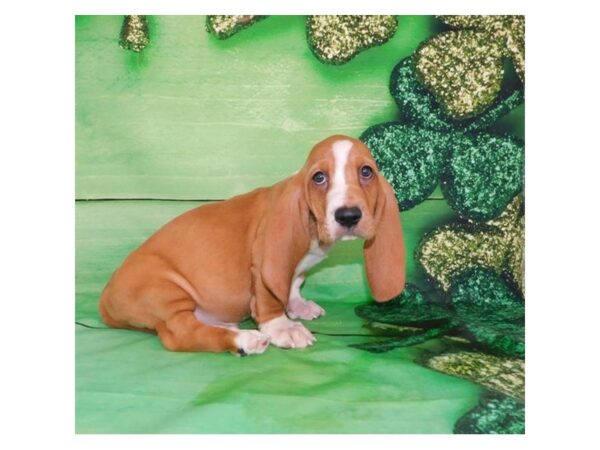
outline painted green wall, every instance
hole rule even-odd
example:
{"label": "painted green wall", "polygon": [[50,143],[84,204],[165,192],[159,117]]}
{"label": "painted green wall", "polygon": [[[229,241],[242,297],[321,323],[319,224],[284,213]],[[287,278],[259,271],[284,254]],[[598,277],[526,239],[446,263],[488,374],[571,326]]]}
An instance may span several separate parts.
{"label": "painted green wall", "polygon": [[217,40],[205,31],[204,18],[199,16],[164,16],[150,19],[151,43],[141,54],[120,50],[117,41],[122,18],[118,16],[99,17],[77,17],[76,22],[76,165],[76,195],[82,199],[110,198],[223,199],[259,186],[269,185],[289,175],[301,166],[311,145],[332,134],[341,133],[357,136],[368,126],[396,118],[397,109],[387,89],[390,73],[396,63],[413,52],[417,45],[436,30],[435,20],[427,16],[401,17],[398,32],[388,44],[368,50],[343,66],[324,65],[314,57],[307,46],[303,16],[271,17],[224,41]]}

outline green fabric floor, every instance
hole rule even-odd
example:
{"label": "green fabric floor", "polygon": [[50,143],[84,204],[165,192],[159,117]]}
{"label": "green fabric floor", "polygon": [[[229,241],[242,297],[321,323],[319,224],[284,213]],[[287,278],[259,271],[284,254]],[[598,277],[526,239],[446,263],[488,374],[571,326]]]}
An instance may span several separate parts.
{"label": "green fabric floor", "polygon": [[[307,47],[303,17],[270,17],[224,42],[207,35],[202,16],[163,16],[150,18],[151,44],[139,55],[117,47],[122,16],[81,16],[76,18],[76,321],[76,433],[452,433],[455,422],[478,403],[482,387],[423,367],[414,362],[424,348],[436,342],[376,355],[347,346],[370,338],[317,334],[318,342],[306,350],[283,350],[271,346],[263,355],[240,358],[227,354],[187,354],[164,351],[157,337],[139,332],[85,327],[103,327],[97,312],[98,296],[110,275],[128,253],[169,219],[205,201],[218,201],[282,179],[302,165],[311,145],[334,132],[357,136],[369,126],[397,118],[397,107],[388,92],[389,74],[396,63],[413,52],[420,42],[440,30],[435,18],[423,16],[400,17],[398,31],[388,44],[366,51],[344,66],[328,66],[318,62]],[[368,333],[352,308],[369,300],[359,241],[339,243],[329,258],[311,270],[302,294],[326,308],[327,316],[305,324],[313,331],[334,334]],[[407,280],[421,283],[423,276],[413,260],[413,250],[424,233],[457,218],[437,189],[427,201],[402,214],[408,257]],[[496,130],[523,135],[523,108],[519,108],[496,124]]]}
{"label": "green fabric floor", "polygon": [[[155,337],[126,331],[93,330],[77,328],[77,433],[451,433],[456,420],[477,404],[479,388],[467,382],[420,367],[411,362],[412,351],[397,351],[378,355],[347,348],[349,338],[318,336],[318,343],[308,350],[288,351],[271,347],[260,357],[237,358],[227,354],[182,354],[165,352]],[[312,329],[344,332],[361,330],[349,306],[332,301],[321,302],[329,316],[308,326]]]}

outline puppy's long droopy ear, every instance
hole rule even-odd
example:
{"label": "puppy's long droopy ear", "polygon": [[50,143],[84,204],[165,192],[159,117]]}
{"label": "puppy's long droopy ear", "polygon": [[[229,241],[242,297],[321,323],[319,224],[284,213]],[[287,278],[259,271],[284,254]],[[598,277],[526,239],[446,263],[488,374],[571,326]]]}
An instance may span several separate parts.
{"label": "puppy's long droopy ear", "polygon": [[303,190],[301,175],[296,175],[275,188],[274,197],[264,229],[264,249],[261,267],[261,277],[265,285],[274,296],[282,302],[287,303],[294,272],[299,262],[309,249],[310,245],[309,223],[309,214]]}
{"label": "puppy's long droopy ear", "polygon": [[366,272],[373,298],[379,302],[387,301],[400,294],[404,288],[405,282],[405,247],[397,202],[394,192],[388,182],[380,174],[379,179],[379,190],[375,212],[376,231],[374,237],[366,241],[364,245],[364,253]]}

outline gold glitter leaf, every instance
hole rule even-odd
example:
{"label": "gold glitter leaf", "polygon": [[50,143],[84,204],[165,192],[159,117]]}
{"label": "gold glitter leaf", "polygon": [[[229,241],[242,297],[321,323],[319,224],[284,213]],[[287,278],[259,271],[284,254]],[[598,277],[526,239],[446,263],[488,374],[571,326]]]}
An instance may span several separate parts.
{"label": "gold glitter leaf", "polygon": [[519,194],[513,199],[498,217],[487,222],[487,224],[499,228],[504,233],[508,233],[515,228],[519,218],[523,216],[524,208],[524,198],[522,194]]}
{"label": "gold glitter leaf", "polygon": [[418,259],[427,274],[438,282],[444,291],[449,290],[453,279],[469,267],[480,266],[491,268],[498,272],[502,270],[507,244],[502,234],[497,229],[485,225],[467,226],[460,226],[451,225],[441,227],[426,237],[419,249]]}
{"label": "gold glitter leaf", "polygon": [[206,26],[208,31],[220,39],[225,39],[230,37],[238,32],[269,16],[253,15],[209,15],[206,19]]}
{"label": "gold glitter leaf", "polygon": [[375,15],[322,15],[318,16],[309,16],[307,20],[307,32],[309,45],[315,55],[323,62],[333,64],[342,64],[349,61],[360,52],[374,46],[381,45],[389,40],[396,32],[398,23],[395,16]]}
{"label": "gold glitter leaf", "polygon": [[525,290],[524,267],[524,249],[525,245],[524,238],[524,229],[525,223],[523,215],[520,219],[515,230],[511,233],[512,239],[507,259],[507,266],[506,270],[510,275],[512,279],[524,296]]}
{"label": "gold glitter leaf", "polygon": [[144,15],[126,15],[124,19],[121,30],[119,43],[122,48],[131,50],[138,53],[142,51],[149,44],[149,35],[147,17]]}
{"label": "gold glitter leaf", "polygon": [[524,16],[513,15],[483,16],[464,15],[462,16],[438,16],[442,21],[457,30],[442,33],[428,40],[416,53],[416,69],[424,85],[429,88],[452,118],[461,119],[477,115],[493,102],[500,90],[503,76],[502,57],[511,58],[521,81],[525,79],[525,62],[524,58],[525,38],[525,29]]}
{"label": "gold glitter leaf", "polygon": [[493,15],[441,15],[436,17],[453,28],[462,29],[474,29],[492,32],[500,32],[506,28],[507,22],[511,17],[523,17],[521,16]]}
{"label": "gold glitter leaf", "polygon": [[525,81],[525,23],[524,16],[509,16],[508,22],[510,27],[508,32],[505,37],[506,47],[506,56],[510,57],[512,60],[517,73],[521,81]]}
{"label": "gold glitter leaf", "polygon": [[525,75],[524,59],[525,45],[525,18],[521,15],[499,15],[487,16],[465,15],[456,15],[454,16],[437,16],[440,20],[454,28],[465,29],[475,29],[487,33],[491,39],[497,40],[503,47],[503,55],[512,59],[516,70],[521,80],[524,81]]}
{"label": "gold glitter leaf", "polygon": [[437,355],[425,361],[425,365],[439,371],[476,382],[488,388],[519,399],[524,399],[525,387],[524,360],[520,359],[499,357],[482,353],[462,352]]}
{"label": "gold glitter leaf", "polygon": [[487,35],[478,31],[466,30],[441,33],[430,40],[417,51],[416,69],[423,82],[434,94],[452,117],[459,119],[471,117],[480,113],[494,100],[500,91],[503,75],[503,70],[501,58],[502,54],[501,47],[494,42],[486,42]]}
{"label": "gold glitter leaf", "polygon": [[498,218],[481,224],[465,223],[445,225],[438,228],[424,237],[417,250],[416,258],[427,274],[439,284],[444,291],[448,291],[455,277],[470,267],[481,266],[492,269],[499,274],[504,273],[523,291],[524,230],[523,199],[522,195],[518,195],[507,207]]}

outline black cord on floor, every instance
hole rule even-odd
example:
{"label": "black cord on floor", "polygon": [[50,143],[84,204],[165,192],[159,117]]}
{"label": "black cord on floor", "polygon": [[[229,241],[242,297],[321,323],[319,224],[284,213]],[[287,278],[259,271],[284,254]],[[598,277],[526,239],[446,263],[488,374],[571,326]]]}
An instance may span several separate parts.
{"label": "black cord on floor", "polygon": [[111,329],[107,327],[99,327],[90,325],[77,321],[75,321],[75,324],[89,329],[106,330]]}
{"label": "black cord on floor", "polygon": [[336,337],[380,337],[382,336],[371,334],[348,333],[327,333],[318,331],[314,331],[309,329],[313,334],[329,336]]}
{"label": "black cord on floor", "polygon": [[[335,337],[382,337],[374,334],[346,333],[329,333],[318,331],[314,331],[309,329],[313,334],[320,335]],[[102,327],[94,326],[77,321],[75,321],[75,324],[89,329],[102,330],[109,330],[112,328],[106,327]]]}

